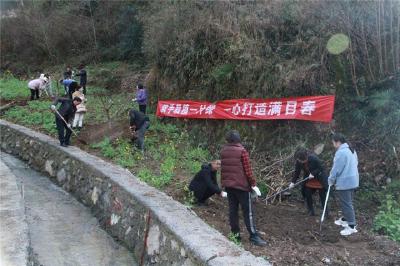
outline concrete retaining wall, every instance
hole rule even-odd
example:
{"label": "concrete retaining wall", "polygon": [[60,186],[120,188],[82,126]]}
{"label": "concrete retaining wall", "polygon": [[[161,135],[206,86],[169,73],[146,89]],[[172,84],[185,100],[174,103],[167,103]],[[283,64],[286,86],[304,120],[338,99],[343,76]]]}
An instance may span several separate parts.
{"label": "concrete retaining wall", "polygon": [[[31,167],[39,171],[47,173],[53,181],[72,194],[87,206],[90,207],[104,229],[132,250],[140,263],[143,255],[145,265],[153,264],[164,265],[270,265],[267,261],[239,248],[228,240],[220,233],[209,226],[183,205],[175,201],[170,197],[140,181],[128,171],[85,152],[76,147],[61,148],[55,139],[24,127],[0,120],[0,129],[1,149],[6,152],[15,155],[28,162]],[[144,250],[144,240],[147,233],[147,246]]]}

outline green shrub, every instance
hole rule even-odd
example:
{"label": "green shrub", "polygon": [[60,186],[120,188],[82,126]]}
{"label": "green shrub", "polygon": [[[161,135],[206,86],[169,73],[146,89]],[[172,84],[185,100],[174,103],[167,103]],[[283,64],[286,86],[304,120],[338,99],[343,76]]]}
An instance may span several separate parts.
{"label": "green shrub", "polygon": [[162,174],[158,176],[152,173],[153,172],[149,169],[145,168],[146,169],[141,169],[138,173],[138,177],[143,181],[157,188],[162,188],[168,184],[169,184],[171,180],[171,176],[167,174]]}
{"label": "green shrub", "polygon": [[195,199],[193,191],[189,190],[189,186],[187,185],[185,185],[183,189],[185,194],[184,199],[185,205],[187,205],[187,206],[191,207],[196,203],[196,199]]}
{"label": "green shrub", "polygon": [[55,119],[53,113],[49,111],[50,101],[34,101],[28,103],[28,106],[15,106],[11,108],[4,113],[4,117],[9,120],[22,125],[27,126],[32,126],[35,128],[43,130],[51,135],[55,135],[57,132],[55,124]]}
{"label": "green shrub", "polygon": [[99,149],[101,150],[102,155],[108,158],[113,158],[118,154],[115,148],[113,147],[111,142],[109,138],[104,138],[101,142],[91,145],[92,148]]}
{"label": "green shrub", "polygon": [[392,239],[400,243],[400,203],[391,195],[387,195],[386,199],[381,206],[379,211],[375,218],[374,223],[374,230],[380,233],[387,235]]}
{"label": "green shrub", "polygon": [[239,238],[240,234],[239,236],[239,233],[236,233],[230,232],[228,236],[228,239],[234,243],[235,244],[239,246],[242,246],[241,240]]}
{"label": "green shrub", "polygon": [[11,100],[21,98],[28,99],[30,94],[30,91],[27,86],[27,81],[17,79],[11,75],[5,75],[7,76],[3,76],[0,80],[0,99],[5,100]]}

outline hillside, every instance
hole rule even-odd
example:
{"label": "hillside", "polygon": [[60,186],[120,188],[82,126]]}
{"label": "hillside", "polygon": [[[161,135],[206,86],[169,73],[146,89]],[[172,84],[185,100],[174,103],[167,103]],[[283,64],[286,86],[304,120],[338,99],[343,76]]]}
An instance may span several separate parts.
{"label": "hillside", "polygon": [[[360,236],[341,240],[334,225],[326,225],[324,233],[319,233],[318,223],[306,215],[297,189],[290,197],[266,206],[262,201],[257,203],[257,223],[271,245],[267,252],[244,241],[245,248],[278,264],[318,264],[327,256],[334,264],[360,265],[364,263],[394,265],[399,261],[399,246],[381,235],[388,235],[392,240],[400,241],[400,204],[400,1],[361,2],[349,1],[169,1],[98,1],[2,1],[2,10],[9,10],[1,19],[1,106],[15,100],[16,105],[2,113],[2,118],[26,125],[51,135],[56,133],[51,114],[46,112],[50,101],[27,102],[26,80],[47,71],[57,81],[66,65],[71,65],[74,69],[81,63],[86,64],[88,73],[88,114],[80,136],[90,144],[80,147],[127,168],[148,183],[166,192],[174,198],[190,206],[193,200],[186,188],[192,176],[206,160],[217,158],[227,129],[238,129],[250,154],[258,184],[264,195],[270,195],[289,184],[294,168],[294,151],[301,146],[321,151],[320,156],[329,168],[332,164],[334,152],[330,139],[331,132],[343,132],[359,155],[360,187],[356,195],[356,208],[359,212]],[[188,120],[168,118],[159,119],[154,115],[157,101],[165,99],[218,100],[242,98],[265,98],[318,95],[336,95],[334,119],[330,124],[290,120],[274,121],[238,121]],[[148,151],[143,156],[130,150],[126,111],[133,106],[134,88],[138,82],[144,83],[150,92],[151,127],[146,140]],[[196,213],[227,236],[229,232],[226,201],[214,199],[207,208],[193,208]],[[346,39],[333,44],[328,41],[342,33]],[[334,212],[338,211],[337,200],[333,199]]]}

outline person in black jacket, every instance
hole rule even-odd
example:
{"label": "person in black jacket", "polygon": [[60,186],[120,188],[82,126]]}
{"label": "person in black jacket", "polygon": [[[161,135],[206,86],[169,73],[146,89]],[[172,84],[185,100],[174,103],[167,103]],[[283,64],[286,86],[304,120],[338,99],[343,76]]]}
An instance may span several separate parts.
{"label": "person in black jacket", "polygon": [[[51,106],[51,110],[55,113],[55,120],[59,138],[60,144],[61,146],[66,147],[70,144],[70,138],[72,133],[71,128],[69,122],[74,116],[76,110],[76,106],[82,102],[81,98],[75,97],[73,100],[65,98],[56,98]],[[56,106],[58,103],[62,103],[58,110],[58,114],[56,111]],[[65,134],[63,133],[65,129]]]}
{"label": "person in black jacket", "polygon": [[215,194],[219,194],[223,197],[226,197],[226,192],[223,192],[219,187],[217,183],[217,179],[216,178],[217,172],[221,167],[221,160],[215,160],[207,164],[202,165],[201,169],[194,177],[191,182],[189,186],[189,190],[192,191],[196,199],[196,204],[200,205],[205,205],[208,198],[209,198]]}
{"label": "person in black jacket", "polygon": [[144,150],[144,142],[145,134],[148,129],[150,125],[149,119],[146,115],[141,112],[134,109],[133,109],[129,111],[130,123],[130,129],[135,139],[136,144],[139,149],[143,152]]}
{"label": "person in black jacket", "polygon": [[320,200],[322,207],[324,204],[328,186],[328,175],[325,170],[324,166],[321,160],[314,154],[313,154],[304,148],[300,148],[300,149],[296,151],[295,156],[296,161],[295,170],[292,180],[289,187],[293,188],[296,182],[300,175],[301,171],[303,171],[303,178],[311,177],[311,178],[302,185],[302,194],[305,199],[308,210],[308,212],[311,216],[315,215],[313,204],[313,200],[312,196],[317,190],[319,193]]}
{"label": "person in black jacket", "polygon": [[76,75],[76,76],[80,76],[80,85],[82,89],[83,87],[83,94],[86,95],[86,89],[87,77],[87,73],[85,69],[85,66],[82,64],[78,67],[79,71]]}

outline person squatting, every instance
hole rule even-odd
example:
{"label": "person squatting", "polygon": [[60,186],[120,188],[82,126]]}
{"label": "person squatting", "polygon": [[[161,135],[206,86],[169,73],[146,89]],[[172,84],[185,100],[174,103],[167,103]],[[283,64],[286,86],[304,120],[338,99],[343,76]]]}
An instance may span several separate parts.
{"label": "person squatting", "polygon": [[[261,237],[255,226],[255,216],[253,204],[253,199],[262,194],[256,185],[256,180],[253,174],[248,152],[241,143],[240,134],[233,129],[226,134],[226,144],[222,147],[220,156],[221,160],[215,160],[203,165],[199,171],[190,182],[189,189],[193,194],[197,206],[208,206],[207,200],[214,195],[228,198],[229,214],[229,222],[232,234],[237,241],[241,241],[238,212],[239,204],[242,209],[243,217],[249,236],[250,243],[259,246],[266,246],[267,242]],[[315,212],[312,195],[318,192],[322,209],[324,205],[329,186],[335,186],[340,203],[343,216],[333,222],[337,225],[343,227],[339,234],[346,236],[357,233],[355,213],[353,203],[354,191],[359,185],[358,162],[357,153],[351,148],[342,134],[332,134],[332,143],[336,150],[332,170],[327,175],[323,162],[312,152],[304,148],[298,149],[294,156],[296,161],[294,175],[288,188],[293,189],[297,180],[303,171],[303,177],[301,191],[306,204],[309,215],[314,216]],[[217,171],[221,171],[221,188],[218,184]]]}

